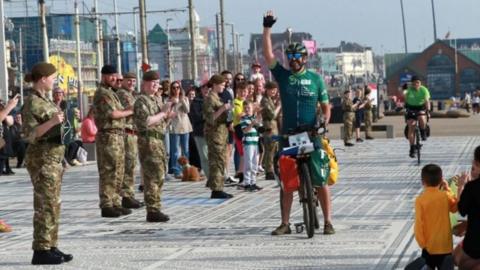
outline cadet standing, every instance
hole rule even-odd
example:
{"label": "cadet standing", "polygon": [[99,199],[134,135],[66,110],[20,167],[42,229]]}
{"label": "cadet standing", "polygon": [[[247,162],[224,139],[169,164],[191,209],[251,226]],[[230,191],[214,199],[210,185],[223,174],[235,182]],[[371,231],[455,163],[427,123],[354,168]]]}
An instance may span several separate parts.
{"label": "cadet standing", "polygon": [[367,140],[371,140],[375,138],[372,137],[372,123],[373,119],[372,106],[372,99],[370,98],[371,90],[370,88],[366,87],[365,90],[364,95],[364,99],[363,103],[365,104],[364,109],[364,115],[365,131],[365,135]]}
{"label": "cadet standing", "polygon": [[223,92],[225,87],[225,78],[220,75],[213,75],[208,83],[213,86],[204,102],[203,107],[203,116],[205,120],[205,136],[208,148],[208,155],[209,173],[207,185],[212,191],[211,198],[222,198],[227,199],[234,196],[223,191],[224,185],[227,144],[227,138],[228,134],[227,125],[228,110],[232,107],[229,103],[223,103],[218,95]]}
{"label": "cadet standing", "polygon": [[[143,205],[139,201],[135,199],[134,184],[135,186],[135,167],[138,153],[137,142],[137,130],[134,123],[132,114],[125,119],[125,136],[124,140],[125,144],[125,160],[123,180],[121,183],[121,190],[120,194],[122,198],[122,207],[127,208],[139,208]],[[129,72],[123,75],[122,85],[120,89],[116,91],[121,103],[124,108],[133,108],[135,101],[134,93],[136,82],[136,77],[135,73]]]}
{"label": "cadet standing", "polygon": [[99,172],[99,191],[101,214],[102,217],[118,217],[122,215],[130,214],[131,210],[121,206],[120,192],[123,179],[125,158],[124,141],[125,118],[133,114],[132,108],[124,108],[114,90],[115,85],[117,81],[116,68],[110,65],[104,65],[101,70],[102,76],[101,83],[96,91],[93,99],[94,117],[98,130],[96,137],[97,164]]}
{"label": "cadet standing", "polygon": [[265,87],[266,93],[261,102],[263,125],[265,131],[263,135],[264,141],[265,151],[264,155],[265,171],[266,171],[265,178],[267,180],[275,180],[273,171],[273,167],[274,157],[278,149],[278,141],[271,140],[273,135],[278,135],[277,118],[280,112],[281,108],[279,101],[276,97],[278,93],[278,84],[271,81],[266,83]]}
{"label": "cadet standing", "polygon": [[72,260],[74,256],[61,252],[57,247],[60,212],[60,187],[64,169],[62,163],[66,147],[62,143],[62,123],[64,119],[64,114],[48,97],[48,92],[52,91],[54,81],[56,77],[56,68],[51,64],[42,62],[33,66],[32,72],[25,77],[25,82],[33,82],[33,90],[31,94],[26,100],[22,109],[23,123],[23,133],[29,145],[26,151],[25,164],[34,188],[34,214],[33,223],[34,227],[32,248],[34,253],[31,264],[59,264]]}
{"label": "cadet standing", "polygon": [[347,146],[353,146],[354,144],[350,142],[353,136],[353,124],[355,116],[354,112],[355,112],[356,105],[353,104],[351,97],[351,91],[347,89],[344,93],[344,96],[342,102],[343,117],[344,125],[344,145]]}
{"label": "cadet standing", "polygon": [[144,182],[144,198],[147,210],[146,218],[147,222],[165,222],[169,220],[168,216],[161,212],[161,193],[165,175],[165,170],[166,154],[163,141],[165,135],[167,120],[175,116],[171,109],[171,104],[167,103],[161,110],[154,95],[158,91],[159,81],[159,74],[154,71],[150,71],[143,74],[142,93],[135,102],[134,107],[134,121],[138,131],[138,144],[139,156],[142,169],[141,171]]}

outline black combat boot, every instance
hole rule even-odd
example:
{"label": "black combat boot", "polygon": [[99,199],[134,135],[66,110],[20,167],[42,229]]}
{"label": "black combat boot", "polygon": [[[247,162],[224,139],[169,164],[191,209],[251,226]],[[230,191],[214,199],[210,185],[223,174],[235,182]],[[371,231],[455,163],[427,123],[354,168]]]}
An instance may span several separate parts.
{"label": "black combat boot", "polygon": [[267,172],[265,176],[265,180],[275,180],[275,176],[273,172]]}
{"label": "black combat boot", "polygon": [[104,217],[109,217],[107,218],[116,217],[120,217],[122,215],[121,212],[116,210],[115,208],[111,207],[106,207],[101,209],[101,216]]}
{"label": "black combat boot", "polygon": [[114,207],[114,209],[122,215],[128,215],[132,213],[132,210],[128,209],[129,208],[119,207]]}
{"label": "black combat boot", "polygon": [[147,212],[147,214],[146,218],[147,222],[165,222],[169,221],[169,216],[165,214],[160,211],[154,211],[150,212]]}
{"label": "black combat boot", "polygon": [[137,209],[141,207],[142,207],[142,205],[139,201],[134,198],[127,197],[123,197],[122,200],[122,207],[125,208],[133,209]]}
{"label": "black combat boot", "polygon": [[73,259],[73,255],[69,254],[66,254],[61,251],[56,247],[51,247],[50,251],[54,254],[58,256],[61,256],[63,258],[64,262],[68,262],[72,260]]}
{"label": "black combat boot", "polygon": [[47,265],[60,264],[64,262],[64,261],[63,257],[58,255],[54,253],[49,250],[39,250],[41,251],[34,250],[33,258],[32,259],[31,263],[34,265]]}
{"label": "black combat boot", "polygon": [[228,199],[233,197],[234,196],[223,191],[212,191],[211,195],[211,199]]}

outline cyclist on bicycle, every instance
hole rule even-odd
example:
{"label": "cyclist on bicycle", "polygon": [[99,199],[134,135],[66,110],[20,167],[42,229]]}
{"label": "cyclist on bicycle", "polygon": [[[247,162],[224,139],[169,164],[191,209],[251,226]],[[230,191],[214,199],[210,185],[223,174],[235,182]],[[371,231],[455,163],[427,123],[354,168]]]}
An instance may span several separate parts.
{"label": "cyclist on bicycle", "polygon": [[[306,69],[306,65],[308,54],[306,48],[301,44],[297,43],[293,43],[288,46],[285,51],[290,66],[290,70],[285,69],[275,58],[273,51],[271,39],[271,28],[276,21],[272,11],[268,11],[263,18],[263,51],[266,62],[279,86],[283,117],[282,133],[285,134],[301,126],[309,126],[313,128],[316,123],[318,108],[319,105],[327,124],[330,117],[330,110],[328,94],[323,79],[317,74]],[[316,188],[318,198],[320,202],[324,218],[324,234],[334,234],[335,232],[331,222],[331,204],[330,191],[326,182],[320,187]],[[281,208],[282,224],[272,232],[272,235],[279,235],[291,233],[289,222],[290,212],[293,200],[293,193],[282,191],[281,202]]]}
{"label": "cyclist on bicycle", "polygon": [[428,89],[424,86],[422,86],[419,77],[413,76],[411,80],[412,85],[404,92],[405,100],[406,115],[406,119],[408,127],[408,138],[410,145],[409,156],[414,159],[415,155],[415,137],[414,133],[417,120],[419,123],[421,138],[424,142],[426,139],[426,132],[425,132],[427,120],[427,116],[430,110],[430,94]]}

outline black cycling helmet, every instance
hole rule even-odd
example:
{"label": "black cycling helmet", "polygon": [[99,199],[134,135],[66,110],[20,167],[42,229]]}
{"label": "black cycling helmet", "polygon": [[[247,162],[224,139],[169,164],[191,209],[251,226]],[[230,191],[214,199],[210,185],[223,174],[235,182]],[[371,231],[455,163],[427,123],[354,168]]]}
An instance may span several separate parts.
{"label": "black cycling helmet", "polygon": [[309,54],[308,53],[307,50],[304,45],[300,43],[295,42],[290,44],[289,44],[287,48],[285,50],[285,54],[292,54],[299,53],[305,55]]}
{"label": "black cycling helmet", "polygon": [[411,82],[417,81],[421,81],[419,76],[413,75],[411,79]]}

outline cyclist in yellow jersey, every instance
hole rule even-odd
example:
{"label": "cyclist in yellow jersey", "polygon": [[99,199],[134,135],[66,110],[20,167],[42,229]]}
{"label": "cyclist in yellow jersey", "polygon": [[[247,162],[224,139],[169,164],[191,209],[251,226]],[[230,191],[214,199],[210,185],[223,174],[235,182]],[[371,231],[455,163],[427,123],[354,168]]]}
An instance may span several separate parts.
{"label": "cyclist in yellow jersey", "polygon": [[406,119],[408,127],[408,138],[410,145],[409,156],[414,159],[415,155],[415,137],[414,133],[417,120],[419,122],[420,132],[422,140],[425,141],[427,136],[425,131],[427,120],[427,116],[430,110],[430,94],[428,89],[424,85],[423,87],[420,80],[418,76],[413,76],[411,80],[412,85],[404,92],[405,100],[406,115]]}

